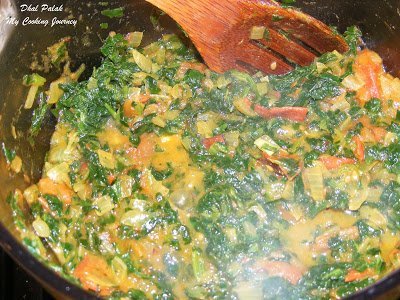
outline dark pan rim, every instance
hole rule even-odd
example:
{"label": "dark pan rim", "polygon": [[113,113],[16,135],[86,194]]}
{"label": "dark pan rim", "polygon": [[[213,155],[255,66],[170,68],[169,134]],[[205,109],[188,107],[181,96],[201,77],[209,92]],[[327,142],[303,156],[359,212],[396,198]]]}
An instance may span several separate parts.
{"label": "dark pan rim", "polygon": [[[28,273],[39,282],[51,293],[55,296],[61,296],[66,299],[97,300],[101,298],[66,280],[46,266],[37,259],[8,231],[4,225],[0,222],[0,245],[7,254],[20,266]],[[375,297],[381,296],[387,292],[399,286],[400,276],[400,268],[375,283],[357,292],[350,296],[345,298],[351,300],[371,299]]]}
{"label": "dark pan rim", "polygon": [[30,253],[27,248],[20,243],[7,229],[0,221],[0,245],[7,254],[21,267],[30,275],[48,290],[53,296],[58,297],[62,296],[62,299],[71,299],[94,300],[100,299],[95,295],[86,291],[78,286],[70,282],[59,275],[43,264]]}

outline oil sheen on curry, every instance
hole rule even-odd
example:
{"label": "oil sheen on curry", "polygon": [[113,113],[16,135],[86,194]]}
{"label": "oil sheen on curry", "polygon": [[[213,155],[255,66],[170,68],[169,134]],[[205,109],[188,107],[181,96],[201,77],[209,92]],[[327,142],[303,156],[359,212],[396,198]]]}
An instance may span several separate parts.
{"label": "oil sheen on curry", "polygon": [[336,52],[324,54],[308,67],[299,67],[285,75],[248,74],[234,70],[221,75],[210,71],[200,60],[195,52],[187,47],[174,35],[167,35],[145,47],[140,47],[141,33],[111,34],[101,49],[104,59],[88,80],[76,81],[82,69],[72,74],[66,66],[62,76],[42,92],[44,78],[34,73],[27,80],[44,100],[34,112],[32,135],[36,132],[44,115],[49,110],[59,118],[44,165],[42,178],[24,191],[17,190],[9,199],[22,240],[32,253],[64,277],[103,297],[115,299],[335,299],[344,297],[372,284],[400,266],[400,113],[400,80],[385,72],[381,58],[371,50],[358,48],[360,37],[356,28],[351,28],[344,34],[351,50],[343,54]]}

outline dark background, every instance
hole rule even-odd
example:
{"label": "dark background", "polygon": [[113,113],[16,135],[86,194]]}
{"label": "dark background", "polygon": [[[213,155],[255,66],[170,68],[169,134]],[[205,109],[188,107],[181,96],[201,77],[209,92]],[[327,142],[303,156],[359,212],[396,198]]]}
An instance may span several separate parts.
{"label": "dark background", "polygon": [[54,298],[49,295],[41,286],[17,265],[15,263],[7,254],[0,250],[0,300],[22,299],[35,300],[53,300]]}

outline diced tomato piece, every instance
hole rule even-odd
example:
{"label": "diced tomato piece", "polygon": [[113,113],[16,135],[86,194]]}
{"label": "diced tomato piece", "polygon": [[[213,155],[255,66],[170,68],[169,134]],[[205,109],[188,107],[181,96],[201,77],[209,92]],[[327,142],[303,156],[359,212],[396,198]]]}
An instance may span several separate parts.
{"label": "diced tomato piece", "polygon": [[155,140],[156,138],[155,134],[151,133],[145,133],[140,136],[140,142],[137,148],[133,148],[133,147],[126,150],[127,155],[132,162],[136,167],[145,167],[149,165],[154,154],[154,151],[156,144]]}
{"label": "diced tomato piece", "polygon": [[88,168],[88,163],[86,162],[82,162],[80,167],[80,171],[83,172],[87,170]]}
{"label": "diced tomato piece", "polygon": [[361,139],[360,136],[354,136],[353,139],[356,145],[356,148],[354,152],[355,157],[360,161],[364,161],[365,159],[365,149],[364,144]]}
{"label": "diced tomato piece", "polygon": [[75,277],[79,279],[83,287],[86,289],[94,291],[98,293],[102,296],[106,296],[110,294],[112,290],[112,283],[108,284],[107,283],[110,279],[111,270],[104,259],[98,256],[87,254],[79,264],[78,264],[73,273]]}
{"label": "diced tomato piece", "polygon": [[382,98],[382,89],[379,78],[384,71],[382,61],[378,54],[370,50],[362,50],[357,56],[353,68],[355,74],[361,78],[365,82],[365,86],[361,88],[357,92],[357,97],[361,104],[363,105],[372,98]]}
{"label": "diced tomato piece", "polygon": [[255,105],[254,107],[254,111],[260,116],[266,119],[269,119],[281,117],[281,118],[293,121],[299,122],[303,122],[306,118],[308,113],[308,109],[304,107],[281,107],[267,108],[260,105]]}
{"label": "diced tomato piece", "polygon": [[205,73],[205,72],[207,68],[205,64],[196,62],[182,62],[179,68],[176,73],[176,77],[179,78],[183,78],[186,73],[189,69],[195,70],[201,73]]}
{"label": "diced tomato piece", "polygon": [[338,236],[342,240],[351,240],[359,238],[359,234],[358,227],[354,226],[352,226],[348,228],[339,229],[341,228],[334,228],[324,233],[316,238],[312,248],[313,250],[314,251],[318,253],[322,253],[330,250],[329,242],[333,237]]}
{"label": "diced tomato piece", "polygon": [[110,173],[107,177],[107,181],[109,185],[112,185],[114,182],[116,178],[115,175],[111,174]]}
{"label": "diced tomato piece", "polygon": [[383,142],[385,137],[388,131],[384,128],[372,125],[371,122],[370,118],[369,118],[365,115],[358,119],[358,121],[364,126],[361,131],[361,138],[363,142]]}
{"label": "diced tomato piece", "polygon": [[331,170],[336,169],[345,164],[354,164],[357,162],[353,159],[349,158],[343,158],[332,156],[327,155],[325,156],[321,156],[319,159],[325,166],[328,170]]}
{"label": "diced tomato piece", "polygon": [[385,129],[381,127],[371,127],[372,133],[373,131],[374,137],[376,142],[383,142],[387,133],[386,129]]}
{"label": "diced tomato piece", "polygon": [[294,224],[296,221],[296,219],[292,213],[281,205],[278,208],[278,210],[283,219],[290,223]]}
{"label": "diced tomato piece", "polygon": [[293,284],[297,284],[302,277],[304,273],[303,269],[293,264],[287,262],[279,261],[268,261],[264,260],[257,263],[255,269],[259,271],[263,271],[267,272],[269,276],[275,276],[283,278]]}
{"label": "diced tomato piece", "polygon": [[151,97],[150,94],[141,94],[139,97],[138,101],[141,103],[147,103]]}
{"label": "diced tomato piece", "polygon": [[207,138],[203,139],[203,144],[206,149],[210,149],[212,145],[218,142],[223,143],[225,143],[225,139],[224,139],[223,135],[219,135],[209,138]]}
{"label": "diced tomato piece", "polygon": [[363,280],[367,278],[373,277],[375,274],[373,270],[369,268],[362,272],[357,271],[353,269],[350,270],[345,277],[345,282],[350,282]]}
{"label": "diced tomato piece", "polygon": [[133,106],[133,102],[136,101],[141,103],[145,103],[150,99],[150,95],[148,94],[140,94],[142,95],[132,97],[132,98],[126,100],[123,105],[123,112],[126,117],[131,118],[135,117],[138,113],[137,112]]}
{"label": "diced tomato piece", "polygon": [[47,213],[51,213],[52,212],[46,199],[42,197],[38,197],[38,200],[42,207],[44,211],[49,212]]}
{"label": "diced tomato piece", "polygon": [[72,202],[72,198],[74,194],[73,190],[68,187],[65,183],[58,183],[53,181],[49,178],[43,178],[39,181],[38,185],[39,191],[43,194],[47,194],[57,196],[62,202],[66,204],[70,204]]}
{"label": "diced tomato piece", "polygon": [[123,105],[123,112],[126,117],[131,118],[132,118],[137,114],[133,106],[132,107],[133,100],[131,99],[129,99],[125,101]]}

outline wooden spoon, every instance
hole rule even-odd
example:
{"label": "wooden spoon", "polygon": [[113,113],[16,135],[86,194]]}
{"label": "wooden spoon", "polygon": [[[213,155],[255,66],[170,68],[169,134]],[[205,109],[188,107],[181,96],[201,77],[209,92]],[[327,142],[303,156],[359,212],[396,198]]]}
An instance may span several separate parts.
{"label": "wooden spoon", "polygon": [[[311,63],[317,55],[334,50],[341,52],[348,51],[348,46],[344,40],[329,27],[325,24],[306,14],[294,9],[281,7],[278,3],[272,0],[146,0],[170,15],[186,32],[209,67],[216,72],[224,72],[230,69],[238,69],[248,71],[260,70],[269,74],[281,74],[292,70],[295,64],[303,66]],[[258,31],[258,36],[254,37],[254,33]]]}

